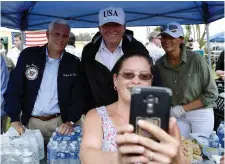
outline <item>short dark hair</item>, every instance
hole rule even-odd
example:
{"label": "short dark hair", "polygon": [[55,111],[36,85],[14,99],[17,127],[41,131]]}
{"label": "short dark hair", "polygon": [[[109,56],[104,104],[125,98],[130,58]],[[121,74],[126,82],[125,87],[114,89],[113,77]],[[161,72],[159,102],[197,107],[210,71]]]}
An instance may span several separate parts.
{"label": "short dark hair", "polygon": [[21,39],[21,33],[15,33],[14,36],[14,38],[19,37],[20,41]]}
{"label": "short dark hair", "polygon": [[115,65],[114,69],[112,71],[113,74],[119,74],[120,71],[124,62],[125,61],[130,58],[133,57],[139,57],[143,58],[148,62],[150,66],[150,70],[153,75],[153,63],[152,59],[146,51],[138,50],[133,50],[131,51],[130,51],[126,53],[124,53],[124,55],[119,59]]}
{"label": "short dark hair", "polygon": [[76,40],[75,35],[71,32],[70,31],[69,42],[68,40],[68,45],[70,45],[74,46]]}

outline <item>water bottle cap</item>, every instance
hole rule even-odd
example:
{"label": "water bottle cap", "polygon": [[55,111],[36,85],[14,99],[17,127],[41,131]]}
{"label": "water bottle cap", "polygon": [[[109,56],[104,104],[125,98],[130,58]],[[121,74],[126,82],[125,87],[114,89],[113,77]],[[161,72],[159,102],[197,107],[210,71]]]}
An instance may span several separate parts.
{"label": "water bottle cap", "polygon": [[15,155],[20,156],[22,155],[22,152],[20,150],[16,149],[15,148],[14,153]]}
{"label": "water bottle cap", "polygon": [[33,153],[31,152],[24,151],[22,155],[23,159],[24,164],[25,163],[32,162],[33,159],[32,158]]}
{"label": "water bottle cap", "polygon": [[32,156],[33,153],[27,148],[26,147],[23,151],[23,156]]}
{"label": "water bottle cap", "polygon": [[23,162],[25,163],[32,162],[33,161],[32,156],[30,156],[24,157],[23,155]]}
{"label": "water bottle cap", "polygon": [[65,156],[65,154],[63,153],[61,153],[59,154],[61,158],[64,158]]}
{"label": "water bottle cap", "polygon": [[9,148],[7,147],[3,149],[5,154],[11,154],[11,152]]}
{"label": "water bottle cap", "polygon": [[58,142],[57,141],[53,141],[53,144],[58,144]]}
{"label": "water bottle cap", "polygon": [[72,143],[77,144],[78,142],[77,141],[73,141]]}

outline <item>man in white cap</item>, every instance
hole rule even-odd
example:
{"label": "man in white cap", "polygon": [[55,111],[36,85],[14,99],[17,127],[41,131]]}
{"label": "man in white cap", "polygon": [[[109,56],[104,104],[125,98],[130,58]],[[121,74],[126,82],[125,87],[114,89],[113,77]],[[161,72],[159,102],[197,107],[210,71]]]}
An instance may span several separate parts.
{"label": "man in white cap", "polygon": [[179,23],[173,22],[161,27],[161,42],[162,46],[166,53],[165,55],[158,59],[155,66],[159,69],[162,80],[162,85],[165,87],[171,88],[173,92],[171,108],[170,115],[176,117],[181,133],[185,138],[189,138],[189,133],[202,133],[207,136],[213,131],[214,125],[214,120],[213,107],[215,107],[215,100],[217,99],[218,93],[217,87],[214,79],[211,74],[211,70],[208,65],[204,57],[193,51],[186,50],[183,40],[184,35],[182,26]]}
{"label": "man in white cap", "polygon": [[[113,80],[114,67],[116,63],[121,56],[125,54],[129,51],[136,50],[140,50],[145,52],[149,56],[148,52],[144,45],[138,41],[133,37],[133,31],[126,30],[125,19],[125,14],[122,8],[108,7],[108,8],[100,10],[99,15],[99,31],[93,38],[91,42],[84,47],[82,54],[81,64],[83,68],[86,77],[88,81],[87,87],[90,87],[88,101],[86,104],[89,109],[104,105],[108,105],[117,101],[117,94],[114,89]],[[154,73],[154,78],[153,85],[160,85],[160,79],[158,79],[159,76],[156,72],[156,76]]]}
{"label": "man in white cap", "polygon": [[160,32],[156,31],[154,31],[150,33],[149,38],[149,44],[147,46],[147,50],[149,51],[149,55],[152,57],[153,61],[154,65],[155,63],[159,58],[165,54],[165,51],[161,48],[161,44],[160,35],[159,37]]}

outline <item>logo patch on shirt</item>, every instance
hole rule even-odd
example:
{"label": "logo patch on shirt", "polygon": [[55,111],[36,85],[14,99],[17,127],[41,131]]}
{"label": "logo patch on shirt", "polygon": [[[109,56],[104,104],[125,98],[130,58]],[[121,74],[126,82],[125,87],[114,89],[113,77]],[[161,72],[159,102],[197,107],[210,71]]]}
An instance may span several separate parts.
{"label": "logo patch on shirt", "polygon": [[25,73],[26,76],[28,80],[35,80],[36,79],[38,75],[38,71],[36,67],[28,67]]}

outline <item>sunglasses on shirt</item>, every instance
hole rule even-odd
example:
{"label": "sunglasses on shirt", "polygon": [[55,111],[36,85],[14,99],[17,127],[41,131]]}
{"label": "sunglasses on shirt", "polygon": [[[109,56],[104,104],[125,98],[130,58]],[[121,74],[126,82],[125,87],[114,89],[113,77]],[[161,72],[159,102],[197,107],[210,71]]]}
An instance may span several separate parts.
{"label": "sunglasses on shirt", "polygon": [[[141,73],[136,76],[138,76],[140,80],[145,81],[151,80],[153,77],[153,75],[147,72],[141,72]],[[131,80],[137,75],[133,72],[123,72],[118,74],[122,76],[122,78],[129,80]]]}
{"label": "sunglasses on shirt", "polygon": [[160,26],[160,31],[163,32],[167,30],[168,29],[172,32],[174,33],[177,32],[178,28],[177,25],[173,25],[171,24],[169,25],[164,25]]}

